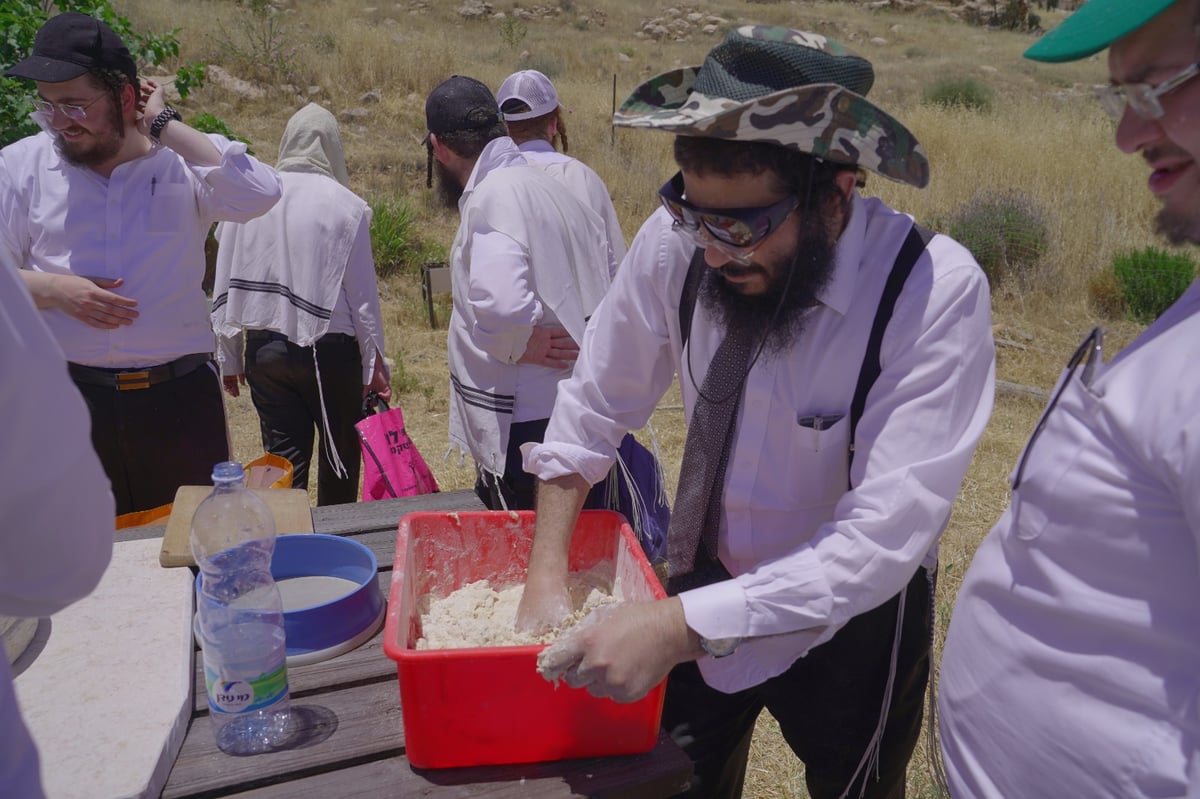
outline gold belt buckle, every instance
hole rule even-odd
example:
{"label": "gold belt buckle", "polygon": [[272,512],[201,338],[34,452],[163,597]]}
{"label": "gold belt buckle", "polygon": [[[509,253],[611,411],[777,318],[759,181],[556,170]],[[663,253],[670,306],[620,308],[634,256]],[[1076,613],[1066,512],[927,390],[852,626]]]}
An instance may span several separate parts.
{"label": "gold belt buckle", "polygon": [[148,389],[150,386],[150,373],[147,369],[146,371],[130,372],[121,372],[116,374],[117,387],[118,391]]}

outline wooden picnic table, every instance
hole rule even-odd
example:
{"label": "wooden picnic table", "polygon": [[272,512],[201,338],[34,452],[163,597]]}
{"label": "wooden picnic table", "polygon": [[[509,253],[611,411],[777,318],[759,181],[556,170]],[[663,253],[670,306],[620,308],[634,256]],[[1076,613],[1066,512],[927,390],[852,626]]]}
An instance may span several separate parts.
{"label": "wooden picnic table", "polygon": [[[683,789],[693,773],[690,761],[665,732],[661,732],[655,748],[645,754],[568,760],[535,764],[418,770],[407,761],[395,662],[383,654],[383,627],[372,639],[352,651],[323,662],[288,668],[292,710],[301,726],[295,743],[285,750],[247,757],[228,756],[217,749],[209,723],[201,654],[195,654],[194,704],[186,736],[162,794],[162,798],[235,796],[246,797],[454,797],[628,797],[632,799],[669,796]],[[472,491],[453,491],[407,498],[312,508],[314,532],[351,536],[368,546],[378,559],[380,588],[387,597],[399,519],[409,512],[484,510]],[[119,531],[118,541],[162,535],[162,526]]]}

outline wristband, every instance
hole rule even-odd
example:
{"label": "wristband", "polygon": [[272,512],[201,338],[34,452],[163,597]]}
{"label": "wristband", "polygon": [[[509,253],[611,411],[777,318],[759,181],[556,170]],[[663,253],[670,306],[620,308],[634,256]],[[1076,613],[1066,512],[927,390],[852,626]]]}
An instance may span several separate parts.
{"label": "wristband", "polygon": [[182,118],[178,111],[168,105],[154,119],[149,128],[149,137],[156,143],[160,143],[160,137],[163,130],[171,120],[182,121]]}

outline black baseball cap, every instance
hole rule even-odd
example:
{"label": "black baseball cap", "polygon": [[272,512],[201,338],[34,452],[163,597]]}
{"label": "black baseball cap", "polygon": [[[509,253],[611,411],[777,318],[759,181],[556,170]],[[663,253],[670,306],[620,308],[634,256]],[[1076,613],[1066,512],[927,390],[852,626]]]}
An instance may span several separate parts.
{"label": "black baseball cap", "polygon": [[129,51],[118,35],[105,22],[85,14],[69,12],[56,15],[43,24],[36,34],[32,54],[4,72],[5,76],[51,83],[68,81],[95,70],[108,69],[124,73],[136,88],[137,82],[136,65]]}
{"label": "black baseball cap", "polygon": [[427,131],[437,134],[483,128],[496,124],[501,118],[499,107],[490,89],[482,82],[466,76],[454,75],[439,84],[428,96],[425,107]]}

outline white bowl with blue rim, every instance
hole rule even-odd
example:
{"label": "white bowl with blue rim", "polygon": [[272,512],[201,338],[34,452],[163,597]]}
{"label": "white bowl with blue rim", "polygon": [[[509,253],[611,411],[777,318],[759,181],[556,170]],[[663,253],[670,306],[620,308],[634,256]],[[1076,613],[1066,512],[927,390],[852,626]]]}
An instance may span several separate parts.
{"label": "white bowl with blue rim", "polygon": [[[322,661],[350,651],[368,640],[377,632],[385,614],[386,604],[378,584],[378,564],[373,552],[357,540],[328,534],[306,533],[279,535],[276,539],[271,566],[272,574],[279,588],[283,607],[288,666],[299,666]],[[197,590],[202,578],[197,575]]]}

